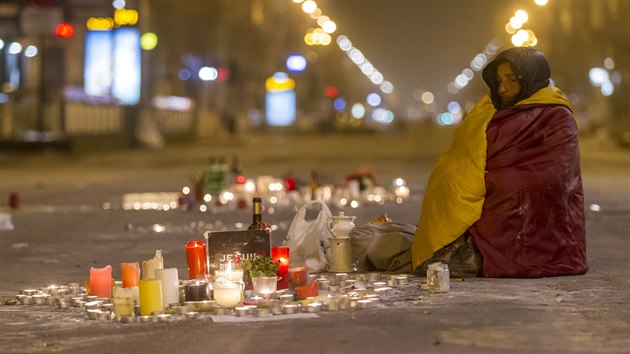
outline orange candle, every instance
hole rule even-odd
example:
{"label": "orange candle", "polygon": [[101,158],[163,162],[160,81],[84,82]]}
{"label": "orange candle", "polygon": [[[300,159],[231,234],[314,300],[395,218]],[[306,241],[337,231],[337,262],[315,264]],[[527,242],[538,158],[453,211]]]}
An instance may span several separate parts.
{"label": "orange candle", "polygon": [[121,273],[123,288],[137,287],[139,283],[140,273],[140,268],[138,262],[132,262],[130,263],[121,263]]}
{"label": "orange candle", "polygon": [[111,264],[107,266],[99,269],[97,268],[91,267],[90,272],[90,295],[95,295],[99,297],[106,298],[112,298],[112,269]]}
{"label": "orange candle", "polygon": [[205,243],[201,240],[187,242],[186,247],[186,253],[188,266],[188,270],[190,279],[197,279],[198,276],[208,274],[207,260],[206,249]]}

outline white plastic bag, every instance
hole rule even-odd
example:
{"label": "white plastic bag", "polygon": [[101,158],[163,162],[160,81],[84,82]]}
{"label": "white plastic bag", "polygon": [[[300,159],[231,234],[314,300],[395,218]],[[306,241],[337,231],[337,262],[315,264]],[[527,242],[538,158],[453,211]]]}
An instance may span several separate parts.
{"label": "white plastic bag", "polygon": [[[332,234],[328,227],[329,220],[331,220],[332,215],[328,207],[323,201],[317,200],[308,202],[299,208],[293,219],[288,232],[287,239],[284,243],[290,250],[290,264],[297,266],[307,266],[310,272],[317,272],[325,270],[328,264],[325,252],[329,247],[330,241]],[[316,218],[308,220],[306,218],[309,211],[318,213]]]}

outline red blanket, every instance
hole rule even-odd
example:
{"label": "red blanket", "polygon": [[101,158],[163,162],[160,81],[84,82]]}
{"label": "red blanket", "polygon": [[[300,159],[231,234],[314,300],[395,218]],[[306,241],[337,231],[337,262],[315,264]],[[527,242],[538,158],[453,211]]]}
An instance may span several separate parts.
{"label": "red blanket", "polygon": [[481,218],[470,227],[469,231],[483,259],[483,277],[537,277],[586,273],[588,269],[586,255],[583,192],[580,169],[577,129],[574,119],[566,107],[558,105],[524,105],[498,111],[489,123],[487,130],[487,155],[485,181],[486,191]]}

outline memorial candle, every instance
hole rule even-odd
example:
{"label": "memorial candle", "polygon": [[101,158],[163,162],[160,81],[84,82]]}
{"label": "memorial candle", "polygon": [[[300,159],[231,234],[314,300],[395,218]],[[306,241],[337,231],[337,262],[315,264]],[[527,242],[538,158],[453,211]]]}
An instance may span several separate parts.
{"label": "memorial candle", "polygon": [[278,277],[278,282],[277,289],[288,289],[288,283],[289,255],[290,251],[288,247],[273,247],[271,253],[272,258],[276,261],[279,261],[279,268],[276,274]]}
{"label": "memorial candle", "polygon": [[158,269],[155,271],[157,279],[162,281],[162,290],[163,304],[165,307],[170,304],[179,303],[179,285],[178,272],[177,268],[168,268],[166,269]]}
{"label": "memorial candle", "polygon": [[156,250],[154,258],[142,262],[142,279],[155,279],[155,269],[163,269],[163,261],[162,252],[159,248],[158,250]]}
{"label": "memorial candle", "polygon": [[112,298],[112,269],[111,265],[107,265],[106,267],[102,268],[97,268],[91,267],[90,272],[90,295],[93,295],[104,298]]}
{"label": "memorial candle", "polygon": [[140,267],[138,262],[132,262],[128,263],[121,263],[121,272],[122,282],[123,288],[137,287],[139,282],[140,274]]}
{"label": "memorial candle", "polygon": [[163,311],[162,288],[162,284],[161,280],[153,279],[144,279],[139,282],[140,310],[140,316],[147,316],[151,315],[155,311]]}
{"label": "memorial candle", "polygon": [[187,242],[186,247],[186,252],[188,267],[188,271],[190,279],[197,279],[198,276],[203,276],[208,274],[206,248],[205,243],[201,240]]}
{"label": "memorial candle", "polygon": [[113,289],[113,295],[114,311],[117,315],[122,316],[134,316],[134,307],[133,288],[121,288],[117,287]]}

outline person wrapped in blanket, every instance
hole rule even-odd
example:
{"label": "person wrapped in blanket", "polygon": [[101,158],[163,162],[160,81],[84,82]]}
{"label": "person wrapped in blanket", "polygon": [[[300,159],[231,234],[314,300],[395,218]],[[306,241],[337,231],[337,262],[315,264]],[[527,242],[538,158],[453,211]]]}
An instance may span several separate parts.
{"label": "person wrapped in blanket", "polygon": [[543,53],[537,49],[520,47],[504,50],[483,69],[483,78],[490,90],[490,95],[483,97],[467,115],[457,129],[451,146],[439,159],[430,176],[411,250],[412,266],[416,272],[425,273],[428,264],[439,261],[449,264],[451,275],[457,277],[477,276],[490,277],[539,277],[582,274],[588,271],[586,250],[583,191],[581,175],[577,127],[570,104],[560,90],[550,84],[550,67]]}

